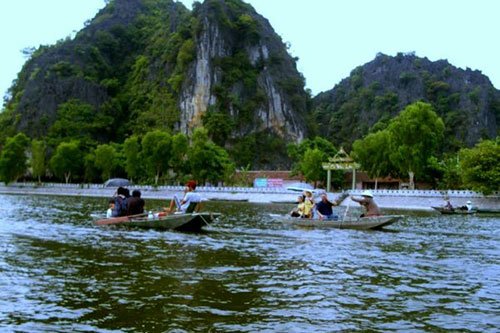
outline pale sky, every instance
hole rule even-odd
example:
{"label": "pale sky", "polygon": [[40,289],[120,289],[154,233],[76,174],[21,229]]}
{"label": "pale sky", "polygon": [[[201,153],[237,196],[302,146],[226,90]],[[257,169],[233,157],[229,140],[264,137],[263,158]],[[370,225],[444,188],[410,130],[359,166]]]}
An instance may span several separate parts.
{"label": "pale sky", "polygon": [[[378,52],[394,55],[399,52],[416,52],[417,56],[426,57],[432,60],[446,59],[454,66],[479,70],[489,77],[495,87],[500,89],[500,0],[422,0],[418,1],[398,0],[245,0],[267,19],[284,41],[290,43],[292,56],[299,57],[298,68],[306,79],[306,87],[312,89],[313,95],[332,88],[344,78],[356,67],[372,60]],[[2,51],[0,55],[0,92],[2,97],[21,69],[25,59],[21,52],[22,48],[55,43],[81,29],[85,21],[94,17],[104,5],[104,0],[0,0],[0,43]],[[181,0],[190,9],[193,0]]]}

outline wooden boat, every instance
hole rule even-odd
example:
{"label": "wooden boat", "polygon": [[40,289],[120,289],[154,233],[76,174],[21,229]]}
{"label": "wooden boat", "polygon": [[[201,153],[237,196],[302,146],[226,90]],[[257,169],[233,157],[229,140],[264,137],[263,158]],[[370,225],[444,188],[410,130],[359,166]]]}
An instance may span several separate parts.
{"label": "wooden boat", "polygon": [[288,215],[283,215],[271,214],[273,219],[298,227],[311,228],[328,228],[351,229],[365,230],[372,229],[380,229],[394,223],[403,217],[402,215],[389,215],[365,217],[352,219],[348,218],[340,221],[330,220],[307,219],[292,217]]}
{"label": "wooden boat", "polygon": [[95,222],[95,225],[102,226],[111,225],[135,228],[166,230],[171,230],[187,232],[198,232],[205,226],[209,225],[222,214],[218,213],[204,212],[202,213],[174,214],[150,218],[145,214],[140,215],[101,219]]}
{"label": "wooden boat", "polygon": [[233,202],[247,202],[250,200],[247,198],[225,198],[214,197],[207,199],[210,201],[216,201]]}
{"label": "wooden boat", "polygon": [[477,213],[484,214],[500,214],[500,210],[498,209],[479,209],[478,207],[477,212]]}
{"label": "wooden boat", "polygon": [[466,209],[455,208],[451,209],[440,206],[431,206],[433,209],[441,213],[442,214],[448,215],[449,214],[457,214],[466,215],[475,214],[477,211],[477,209],[468,210]]}

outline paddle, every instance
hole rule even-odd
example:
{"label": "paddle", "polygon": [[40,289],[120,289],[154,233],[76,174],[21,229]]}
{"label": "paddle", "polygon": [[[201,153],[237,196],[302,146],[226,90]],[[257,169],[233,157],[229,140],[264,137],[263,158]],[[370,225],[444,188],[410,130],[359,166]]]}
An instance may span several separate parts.
{"label": "paddle", "polygon": [[95,224],[100,225],[105,225],[122,223],[127,222],[131,219],[140,217],[144,217],[148,215],[148,213],[144,213],[140,214],[126,216],[116,217],[103,219],[96,221]]}
{"label": "paddle", "polygon": [[350,207],[351,200],[349,199],[347,207],[344,213],[344,216],[341,222],[345,221],[345,219]]}

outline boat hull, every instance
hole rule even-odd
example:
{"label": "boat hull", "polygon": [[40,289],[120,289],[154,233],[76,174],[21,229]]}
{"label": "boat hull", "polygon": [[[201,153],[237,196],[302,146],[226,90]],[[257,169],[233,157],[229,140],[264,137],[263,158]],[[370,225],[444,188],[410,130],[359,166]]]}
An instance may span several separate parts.
{"label": "boat hull", "polygon": [[111,225],[123,227],[147,229],[168,230],[172,230],[186,232],[199,232],[204,227],[210,224],[222,214],[219,213],[194,213],[190,214],[175,214],[159,217],[154,219],[150,219],[146,216],[129,216],[106,219],[102,219],[95,222],[95,225],[103,226],[106,225]]}
{"label": "boat hull", "polygon": [[327,228],[350,229],[364,230],[375,229],[380,229],[394,223],[404,216],[399,215],[390,215],[366,217],[355,219],[344,219],[343,221],[325,220],[310,219],[296,218],[288,216],[278,215],[273,215],[274,219],[296,227],[307,228]]}

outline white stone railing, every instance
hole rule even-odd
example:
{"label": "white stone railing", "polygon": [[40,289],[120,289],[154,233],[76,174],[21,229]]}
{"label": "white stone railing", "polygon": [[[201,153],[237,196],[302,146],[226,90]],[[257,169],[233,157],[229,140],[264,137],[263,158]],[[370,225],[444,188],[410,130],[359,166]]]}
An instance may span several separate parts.
{"label": "white stone railing", "polygon": [[[450,197],[484,197],[481,193],[468,190],[400,190],[379,189],[381,190],[371,190],[374,196],[423,197],[442,197],[446,195]],[[243,187],[226,187],[204,186],[198,186],[197,189],[198,192],[250,193],[265,194],[277,193],[290,194],[299,192],[287,190],[285,187],[265,188]],[[113,187],[106,187],[102,184],[76,184],[54,183],[43,183],[40,185],[35,182],[25,182],[21,183],[10,183],[8,187],[57,188],[92,189],[113,189]],[[128,189],[138,189],[150,191],[169,191],[182,192],[185,186],[161,185],[163,186],[143,185],[130,185]],[[365,190],[349,190],[350,195],[360,195]],[[488,196],[495,197],[500,197],[500,192],[496,192]],[[5,186],[3,182],[0,185]]]}

